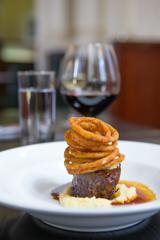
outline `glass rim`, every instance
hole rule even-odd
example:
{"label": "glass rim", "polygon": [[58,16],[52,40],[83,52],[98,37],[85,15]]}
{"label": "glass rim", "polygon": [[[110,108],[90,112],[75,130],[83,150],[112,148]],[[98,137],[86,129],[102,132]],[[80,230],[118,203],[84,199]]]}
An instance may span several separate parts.
{"label": "glass rim", "polygon": [[33,76],[36,75],[34,76],[47,75],[53,75],[51,76],[55,77],[55,71],[45,70],[25,70],[23,71],[18,71],[17,74],[19,76]]}
{"label": "glass rim", "polygon": [[114,44],[115,43],[110,42],[112,43],[108,42],[104,42],[94,41],[96,42],[92,41],[94,42],[90,41],[92,42],[85,42],[87,43],[83,42],[85,43],[81,42],[83,43],[79,42],[71,42],[68,47],[75,46],[76,47],[80,47],[87,46],[87,47],[91,45],[96,46],[105,46],[107,48],[111,48],[109,47],[113,48]]}

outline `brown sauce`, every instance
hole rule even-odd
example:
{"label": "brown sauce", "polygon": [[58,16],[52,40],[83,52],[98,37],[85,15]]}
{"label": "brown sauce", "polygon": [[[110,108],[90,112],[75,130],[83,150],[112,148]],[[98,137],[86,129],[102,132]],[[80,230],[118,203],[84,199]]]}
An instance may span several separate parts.
{"label": "brown sauce", "polygon": [[[152,201],[156,199],[156,196],[154,192],[145,185],[141,183],[132,181],[122,180],[118,183],[124,184],[128,187],[135,187],[136,189],[137,194],[137,198],[131,201],[131,202],[125,203],[122,205],[134,204],[138,204]],[[113,203],[113,205],[121,205],[123,204],[117,203]]]}
{"label": "brown sauce", "polygon": [[52,199],[59,200],[59,195],[61,195],[57,192],[53,192],[52,191],[51,196],[54,198]]}

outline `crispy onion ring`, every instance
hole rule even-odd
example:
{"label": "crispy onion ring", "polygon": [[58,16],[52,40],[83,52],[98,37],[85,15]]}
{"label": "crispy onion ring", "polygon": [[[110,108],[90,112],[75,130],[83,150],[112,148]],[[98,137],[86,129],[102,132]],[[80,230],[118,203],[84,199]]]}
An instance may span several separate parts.
{"label": "crispy onion ring", "polygon": [[108,141],[115,141],[118,139],[119,135],[117,131],[112,127],[108,124],[107,124],[100,120],[95,118],[87,117],[71,117],[69,121],[72,130],[73,130],[79,134],[86,139],[93,141],[96,141],[102,143],[108,143]]}
{"label": "crispy onion ring", "polygon": [[104,122],[98,119],[89,117],[72,117],[69,121],[70,125],[70,129],[66,131],[64,137],[69,146],[66,149],[64,153],[65,161],[65,166],[69,174],[82,174],[109,168],[113,165],[122,162],[124,159],[124,155],[120,153],[117,147],[117,142],[119,135],[116,129]]}

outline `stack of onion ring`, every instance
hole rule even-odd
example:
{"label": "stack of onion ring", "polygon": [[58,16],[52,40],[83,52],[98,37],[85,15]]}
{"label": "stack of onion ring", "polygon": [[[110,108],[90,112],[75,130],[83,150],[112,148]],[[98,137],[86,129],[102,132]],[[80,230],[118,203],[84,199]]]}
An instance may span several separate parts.
{"label": "stack of onion ring", "polygon": [[99,170],[103,170],[111,167],[116,164],[118,164],[124,160],[124,155],[119,152],[117,145],[117,141],[119,137],[118,131],[108,124],[98,119],[90,117],[73,117],[69,119],[70,129],[66,131],[64,137],[69,146],[65,150],[64,154],[65,160],[65,166],[69,174],[82,174],[90,172],[94,172]]}

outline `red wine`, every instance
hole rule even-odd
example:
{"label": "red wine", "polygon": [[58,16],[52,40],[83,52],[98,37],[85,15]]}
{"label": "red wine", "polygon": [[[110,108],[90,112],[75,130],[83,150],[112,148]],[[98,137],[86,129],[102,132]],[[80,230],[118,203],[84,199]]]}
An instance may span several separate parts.
{"label": "red wine", "polygon": [[65,101],[73,108],[80,113],[85,116],[95,116],[100,113],[112,103],[112,101],[114,101],[117,96],[118,95],[114,95],[114,94],[109,96],[107,95],[70,95],[64,94],[63,96]]}

